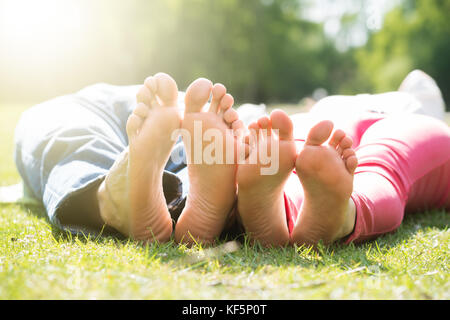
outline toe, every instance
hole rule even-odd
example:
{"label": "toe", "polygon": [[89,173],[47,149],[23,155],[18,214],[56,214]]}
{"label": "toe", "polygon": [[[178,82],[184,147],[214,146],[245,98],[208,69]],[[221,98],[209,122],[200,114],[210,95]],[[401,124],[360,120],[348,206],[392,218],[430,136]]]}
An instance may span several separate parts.
{"label": "toe", "polygon": [[233,130],[237,131],[238,130],[244,131],[245,126],[244,125],[243,121],[238,119],[239,120],[234,121],[231,125]]}
{"label": "toe", "polygon": [[155,78],[152,76],[150,76],[146,78],[144,82],[144,86],[145,86],[149,89],[151,93],[156,93],[157,89],[157,84]]}
{"label": "toe", "polygon": [[232,95],[228,94],[225,94],[222,98],[219,105],[219,112],[224,112],[231,108],[232,107],[234,103],[234,99]]}
{"label": "toe", "polygon": [[270,123],[271,121],[269,117],[265,116],[264,116],[260,118],[259,118],[257,122],[260,128],[263,129],[270,129],[271,124]]}
{"label": "toe", "polygon": [[256,122],[251,122],[248,127],[249,131],[251,132],[255,132],[259,131],[260,128],[258,123]]}
{"label": "toe", "polygon": [[242,142],[244,138],[245,132],[245,127],[243,121],[239,119],[231,123],[231,128],[233,131],[234,136],[238,138],[238,140]]}
{"label": "toe", "polygon": [[257,122],[260,128],[259,134],[261,135],[262,133],[263,137],[267,137],[271,135],[271,121],[269,117],[265,116],[259,118]]}
{"label": "toe", "polygon": [[212,85],[211,81],[203,78],[199,78],[190,85],[186,91],[185,100],[185,113],[193,113],[200,112],[209,99],[212,89]]}
{"label": "toe", "polygon": [[343,130],[337,129],[332,135],[332,136],[329,141],[329,145],[335,148],[338,146],[341,141],[345,136],[345,132]]}
{"label": "toe", "polygon": [[336,149],[338,153],[342,156],[344,151],[347,149],[351,148],[351,147],[353,143],[352,139],[348,136],[345,136],[340,142],[337,147]]}
{"label": "toe", "polygon": [[344,150],[352,147],[353,142],[351,138],[349,136],[345,136],[341,141],[338,146]]}
{"label": "toe", "polygon": [[333,124],[330,120],[325,120],[318,123],[311,128],[309,132],[305,143],[308,145],[313,145],[318,146],[324,143],[329,137],[330,136],[333,129]]}
{"label": "toe", "polygon": [[226,93],[226,89],[224,85],[223,85],[219,83],[213,86],[212,91],[212,98],[209,109],[209,112],[217,113],[219,108],[219,105],[222,99]]}
{"label": "toe", "polygon": [[358,163],[357,157],[355,155],[351,155],[353,156],[350,156],[345,160],[347,169],[352,175],[354,173],[357,167]]}
{"label": "toe", "polygon": [[345,160],[349,158],[351,156],[355,156],[355,151],[353,149],[349,148],[344,150],[343,149],[342,158]]}
{"label": "toe", "polygon": [[270,116],[272,129],[274,129],[278,131],[278,135],[281,140],[293,140],[293,125],[292,121],[288,115],[283,111],[278,109],[273,111],[272,112]]}
{"label": "toe", "polygon": [[238,115],[237,111],[231,108],[230,108],[224,112],[223,118],[227,124],[231,125],[231,124],[239,119],[239,115]]}
{"label": "toe", "polygon": [[143,103],[138,103],[138,104],[134,110],[133,111],[134,114],[144,119],[145,118],[148,116],[149,109],[147,105]]}
{"label": "toe", "polygon": [[129,138],[129,139],[133,139],[138,133],[141,126],[142,126],[143,120],[141,117],[133,113],[129,116],[129,117],[127,121],[126,128],[127,134]]}
{"label": "toe", "polygon": [[258,123],[256,122],[251,122],[248,127],[249,131],[248,140],[248,144],[252,146],[254,144],[258,141],[259,132],[260,128]]}
{"label": "toe", "polygon": [[[156,90],[152,92],[154,92],[160,101],[161,105],[168,107],[176,106],[178,97],[178,90],[177,85],[174,79],[167,74],[163,73],[157,73],[150,82],[148,88]],[[147,81],[145,84],[147,85]]]}
{"label": "toe", "polygon": [[136,96],[138,104],[139,103],[143,103],[147,105],[148,106],[154,106],[155,104],[154,96],[147,86],[145,85],[143,86],[141,86],[138,91]]}

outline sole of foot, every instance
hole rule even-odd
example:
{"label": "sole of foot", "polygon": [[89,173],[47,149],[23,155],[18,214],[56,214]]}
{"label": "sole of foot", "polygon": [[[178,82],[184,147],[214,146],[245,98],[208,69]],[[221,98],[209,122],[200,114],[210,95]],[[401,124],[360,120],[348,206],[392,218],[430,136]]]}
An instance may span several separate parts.
{"label": "sole of foot", "polygon": [[355,208],[350,198],[353,188],[353,180],[354,172],[357,166],[357,159],[354,151],[351,147],[353,141],[341,130],[333,131],[333,123],[327,120],[320,122],[311,128],[303,148],[296,157],[296,171],[304,191],[304,198],[297,221],[291,236],[291,242],[300,245],[317,245],[321,240],[325,244],[329,244],[347,235],[353,230],[355,215]]}
{"label": "sole of foot", "polygon": [[[238,118],[238,114],[232,107],[234,100],[232,96],[226,92],[226,88],[221,84],[214,84],[203,77],[195,81],[188,87],[185,97],[185,112],[181,127],[186,134],[182,134],[188,161],[188,174],[190,185],[185,207],[178,220],[175,231],[175,241],[191,245],[195,243],[211,244],[220,235],[231,214],[236,198],[236,157],[239,145],[236,133],[243,129],[243,123]],[[211,102],[207,103],[212,95]]]}
{"label": "sole of foot", "polygon": [[[126,176],[126,192],[128,202],[127,206],[119,203],[104,205],[105,210],[101,210],[101,214],[104,221],[124,234],[137,240],[163,242],[169,240],[172,232],[172,220],[167,208],[162,186],[163,171],[175,142],[172,135],[180,128],[181,118],[177,106],[177,99],[178,91],[176,83],[168,74],[159,73],[147,78],[137,94],[137,106],[129,117],[127,123],[126,128],[129,141],[129,152],[127,161],[122,161],[122,168],[126,164],[127,169]],[[127,207],[130,209],[117,212],[110,209],[113,207]],[[103,203],[113,200],[109,197],[103,197]],[[104,189],[108,189],[108,177]],[[110,177],[109,181],[116,181],[115,177]],[[116,187],[109,186],[110,191]]]}
{"label": "sole of foot", "polygon": [[266,246],[282,246],[289,243],[289,237],[284,200],[284,186],[295,165],[296,149],[293,134],[293,125],[288,115],[280,110],[274,110],[269,117],[263,117],[249,125],[250,135],[246,137],[249,145],[249,153],[247,159],[247,163],[239,164],[237,173],[238,189],[238,210],[241,221],[247,233],[252,241],[257,241]]}

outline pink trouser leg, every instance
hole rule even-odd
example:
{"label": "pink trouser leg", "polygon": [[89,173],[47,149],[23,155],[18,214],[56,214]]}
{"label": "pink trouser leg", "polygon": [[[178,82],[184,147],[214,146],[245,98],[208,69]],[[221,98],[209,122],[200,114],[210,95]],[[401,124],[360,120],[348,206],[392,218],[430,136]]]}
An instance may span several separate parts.
{"label": "pink trouser leg", "polygon": [[357,216],[354,232],[346,241],[363,241],[394,230],[401,224],[406,208],[410,211],[416,211],[425,209],[450,208],[450,129],[444,122],[429,117],[411,114],[382,119],[371,126],[364,132],[360,144],[356,149],[359,164],[355,174],[354,189],[352,196],[356,206]]}
{"label": "pink trouser leg", "polygon": [[[345,242],[360,242],[394,230],[400,226],[406,208],[410,211],[438,208],[450,208],[450,130],[446,124],[430,117],[410,114],[399,116],[391,116],[381,119],[359,117],[352,123],[346,122],[346,126],[340,126],[357,142],[356,152],[359,164],[355,174],[354,187],[352,198],[355,204],[357,217],[354,231]],[[290,230],[294,224],[303,198],[303,193],[297,177],[293,175],[285,187],[286,208]]]}

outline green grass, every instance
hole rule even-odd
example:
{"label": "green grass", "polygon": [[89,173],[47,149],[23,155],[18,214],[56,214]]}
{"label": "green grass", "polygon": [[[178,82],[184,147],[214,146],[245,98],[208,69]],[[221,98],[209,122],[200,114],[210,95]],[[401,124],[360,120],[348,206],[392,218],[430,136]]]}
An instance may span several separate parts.
{"label": "green grass", "polygon": [[16,171],[13,159],[13,154],[14,146],[13,139],[15,126],[19,118],[21,113],[27,106],[15,104],[4,105],[0,104],[0,186],[10,185],[19,182],[19,177]]}
{"label": "green grass", "polygon": [[[450,238],[448,213],[441,211],[426,212],[406,217],[401,227],[394,233],[362,245],[321,247],[318,253],[306,248],[265,249],[245,242],[236,250],[227,250],[221,247],[214,250],[198,247],[190,249],[173,243],[144,246],[135,242],[103,237],[72,237],[52,228],[45,218],[41,208],[16,205],[0,205],[0,299],[446,299],[450,299],[449,254]],[[12,160],[12,133],[21,108],[0,106],[0,169],[0,186],[19,182]]]}

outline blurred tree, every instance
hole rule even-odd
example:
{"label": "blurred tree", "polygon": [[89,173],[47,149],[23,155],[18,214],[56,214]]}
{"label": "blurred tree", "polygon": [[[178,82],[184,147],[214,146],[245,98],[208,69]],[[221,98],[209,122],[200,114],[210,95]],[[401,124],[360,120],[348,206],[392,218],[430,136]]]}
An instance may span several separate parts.
{"label": "blurred tree", "polygon": [[[149,52],[142,57],[143,50],[136,48],[132,51],[139,52],[139,65],[145,68],[147,74],[161,70],[172,73],[183,89],[193,78],[201,76],[210,78],[214,81],[225,83],[238,100],[249,102],[296,101],[309,94],[318,86],[330,84],[327,80],[329,71],[337,68],[339,56],[330,41],[325,39],[320,25],[300,20],[301,0],[248,0],[244,1],[230,0],[213,1],[203,0],[188,0],[180,1],[172,0],[168,8],[169,14],[161,15],[173,17],[174,24],[165,22],[164,27],[157,22],[156,34],[148,45]],[[151,61],[145,59],[149,56],[153,57]]]}
{"label": "blurred tree", "polygon": [[[332,42],[323,35],[322,25],[301,19],[302,0],[156,0],[148,1],[136,0],[124,1],[101,0],[95,1],[81,0],[76,3],[84,8],[80,17],[78,29],[58,33],[58,37],[46,39],[46,34],[36,34],[38,41],[22,43],[15,50],[21,54],[19,58],[12,58],[12,47],[21,40],[2,44],[0,36],[0,46],[7,49],[0,50],[0,99],[24,99],[23,90],[28,93],[24,96],[32,100],[50,98],[56,95],[68,93],[95,82],[106,82],[123,85],[141,83],[145,77],[156,72],[163,71],[173,75],[182,91],[195,77],[206,77],[216,82],[224,82],[239,102],[297,102],[318,87],[324,87],[330,92],[335,92],[340,83],[340,77],[346,74],[344,69],[349,67],[350,60],[336,51]],[[55,24],[50,26],[56,30],[62,26]],[[59,16],[65,12],[54,12]]]}
{"label": "blurred tree", "polygon": [[450,9],[450,0],[404,0],[399,6],[387,14],[383,28],[371,36],[366,46],[356,52],[356,57],[360,74],[377,92],[396,90],[404,77],[412,70],[418,68],[423,70],[429,74],[436,80],[442,91],[448,108],[450,104],[450,25],[448,21]]}
{"label": "blurred tree", "polygon": [[[330,94],[337,93],[349,94],[362,92],[395,90],[408,72],[415,68],[421,68],[435,78],[442,89],[448,105],[450,101],[450,25],[447,21],[450,4],[449,0],[405,0],[387,15],[382,30],[369,33],[369,40],[364,47],[337,51],[339,39],[351,37],[354,23],[364,33],[364,24],[367,19],[367,2],[361,0],[360,12],[353,10],[341,17],[339,37],[331,39],[325,35],[323,23],[307,21],[302,13],[306,12],[308,0],[128,0],[65,0],[72,5],[70,11],[58,2],[47,0],[39,3],[53,4],[52,8],[41,8],[41,14],[50,14],[47,21],[42,17],[36,20],[33,12],[8,19],[19,30],[10,30],[11,26],[0,20],[0,100],[45,100],[57,95],[73,92],[84,86],[98,82],[106,82],[123,85],[141,83],[145,77],[156,72],[163,71],[173,75],[182,91],[195,77],[206,77],[225,84],[238,102],[297,102],[319,87],[325,88]],[[6,14],[1,4],[15,0],[0,0],[0,17]],[[28,9],[15,6],[23,13]],[[31,25],[25,18],[35,19]],[[65,25],[64,18],[73,22]]]}

